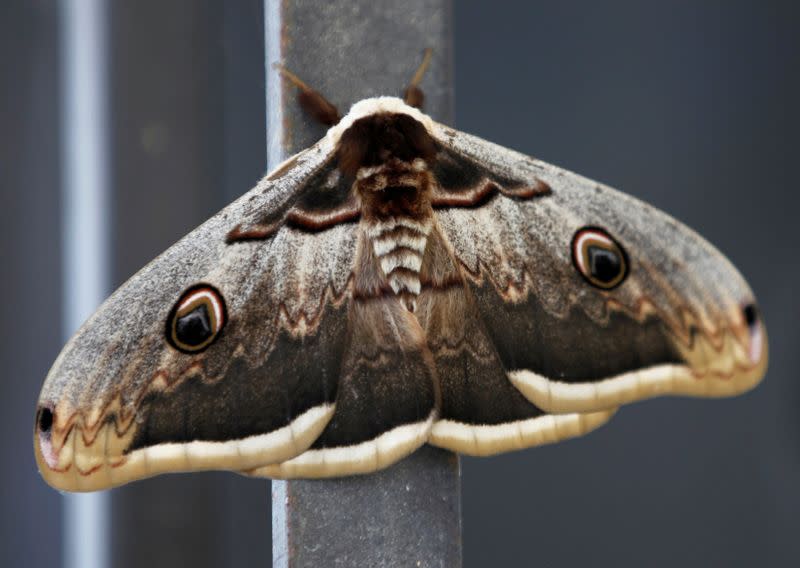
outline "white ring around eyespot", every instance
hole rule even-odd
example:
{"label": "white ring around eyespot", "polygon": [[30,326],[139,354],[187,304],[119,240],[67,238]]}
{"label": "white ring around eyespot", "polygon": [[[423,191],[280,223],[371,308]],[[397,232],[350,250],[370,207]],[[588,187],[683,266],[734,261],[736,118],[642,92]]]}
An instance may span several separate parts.
{"label": "white ring around eyespot", "polygon": [[211,304],[214,314],[215,327],[214,332],[215,334],[225,324],[224,320],[223,309],[219,298],[216,292],[212,291],[211,289],[203,288],[190,293],[179,305],[176,311],[176,313],[180,312],[187,305],[195,302],[201,298],[207,298]]}
{"label": "white ring around eyespot", "polygon": [[758,363],[761,359],[764,341],[764,335],[762,326],[760,320],[757,320],[753,325],[749,326],[749,336],[750,341],[749,348],[749,356],[752,363],[754,364]]}
{"label": "white ring around eyespot", "polygon": [[600,241],[616,249],[617,247],[616,243],[608,236],[598,231],[591,229],[581,229],[578,237],[574,242],[574,248],[573,255],[582,273],[588,275],[589,273],[584,261],[583,249],[585,241],[590,239]]}

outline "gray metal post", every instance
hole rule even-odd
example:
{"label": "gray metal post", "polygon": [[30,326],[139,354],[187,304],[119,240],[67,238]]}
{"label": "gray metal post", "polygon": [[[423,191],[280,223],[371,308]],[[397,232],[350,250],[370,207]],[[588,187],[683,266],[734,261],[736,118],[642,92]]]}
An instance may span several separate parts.
{"label": "gray metal post", "polygon": [[[295,101],[295,90],[280,79],[272,64],[281,62],[345,112],[353,102],[375,95],[400,95],[421,59],[424,48],[432,47],[435,55],[422,85],[426,96],[425,111],[441,122],[452,123],[452,27],[451,8],[449,0],[420,0],[409,2],[362,0],[265,0],[267,59],[267,103],[268,161],[271,167],[322,137],[324,129],[306,118]],[[375,474],[333,480],[273,482],[273,565],[277,567],[336,566],[461,566],[461,556],[459,459],[453,454],[427,446],[392,468]]]}
{"label": "gray metal post", "polygon": [[[109,212],[108,181],[108,90],[106,57],[107,21],[106,0],[72,0],[61,4],[60,23],[62,38],[63,123],[62,156],[64,166],[63,201],[63,296],[65,337],[70,337],[107,295],[109,286],[109,240],[108,218]],[[109,500],[107,492],[85,495],[65,495],[64,520],[64,568],[105,568],[109,559]]]}

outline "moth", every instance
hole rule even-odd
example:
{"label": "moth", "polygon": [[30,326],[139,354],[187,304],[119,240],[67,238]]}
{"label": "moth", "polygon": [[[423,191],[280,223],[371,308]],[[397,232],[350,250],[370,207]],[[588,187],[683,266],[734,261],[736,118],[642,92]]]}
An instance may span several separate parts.
{"label": "moth", "polygon": [[45,380],[36,411],[34,445],[37,464],[46,482],[69,492],[99,490],[165,472],[220,469],[273,478],[314,478],[367,473],[389,466],[427,443],[460,453],[483,456],[545,444],[584,434],[607,422],[621,404],[666,394],[717,397],[746,392],[763,378],[767,364],[767,334],[748,284],[726,258],[698,235],[660,211],[601,184],[438,123],[421,112],[420,71],[403,98],[381,97],[358,101],[344,117],[318,93],[284,69],[284,76],[300,87],[300,103],[330,129],[319,142],[285,161],[249,191],[151,262],[110,297],[65,346]]}

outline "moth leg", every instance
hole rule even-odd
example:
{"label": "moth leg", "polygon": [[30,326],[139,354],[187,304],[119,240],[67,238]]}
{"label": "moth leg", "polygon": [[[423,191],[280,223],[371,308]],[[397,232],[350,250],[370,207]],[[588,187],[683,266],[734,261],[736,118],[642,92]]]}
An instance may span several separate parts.
{"label": "moth leg", "polygon": [[405,89],[403,94],[404,102],[408,105],[420,109],[422,108],[424,101],[424,94],[419,85],[430,63],[433,52],[431,48],[426,48],[421,62],[408,85]]}
{"label": "moth leg", "polygon": [[321,94],[317,91],[309,86],[293,73],[280,64],[276,64],[275,67],[280,74],[299,89],[298,98],[298,102],[305,112],[322,124],[330,127],[340,122],[341,116],[337,108]]}

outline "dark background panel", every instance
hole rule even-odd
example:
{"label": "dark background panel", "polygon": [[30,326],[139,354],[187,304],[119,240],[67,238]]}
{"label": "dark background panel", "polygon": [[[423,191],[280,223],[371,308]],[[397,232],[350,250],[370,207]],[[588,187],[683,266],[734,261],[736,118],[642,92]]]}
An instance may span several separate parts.
{"label": "dark background panel", "polygon": [[[771,363],[766,381],[752,394],[723,401],[664,399],[624,407],[609,425],[583,439],[492,459],[463,459],[464,566],[595,565],[641,566],[788,565],[800,555],[796,531],[800,501],[799,338],[794,231],[799,200],[793,168],[798,150],[800,83],[800,10],[790,1],[629,1],[602,2],[455,2],[456,127],[600,180],[651,202],[698,230],[731,258],[749,280],[760,301],[770,333]],[[264,121],[263,19],[261,1],[146,2],[113,2],[111,21],[114,283],[118,284],[186,232],[253,184],[265,170]],[[0,566],[59,566],[61,499],[37,475],[30,446],[32,414],[41,381],[60,348],[60,283],[58,19],[55,2],[14,0],[0,5],[0,292],[0,361],[6,372],[0,383],[0,452]],[[212,473],[161,477],[112,491],[114,566],[243,566],[270,565],[269,484],[232,475]]]}
{"label": "dark background panel", "polygon": [[494,10],[480,2],[456,3],[457,127],[597,179],[653,203],[693,227],[728,255],[748,279],[760,301],[770,333],[771,365],[765,382],[750,395],[724,400],[660,399],[623,408],[609,425],[581,440],[489,460],[463,460],[465,566],[587,565],[654,566],[742,566],[791,564],[800,554],[796,533],[800,505],[798,352],[800,304],[795,293],[799,267],[791,260],[798,203],[797,183],[793,168],[798,147],[800,78],[797,4],[774,2],[509,2]]}
{"label": "dark background panel", "polygon": [[32,450],[33,414],[42,380],[61,347],[61,285],[59,205],[59,116],[58,79],[55,73],[58,62],[58,31],[56,14],[48,2],[0,2],[0,299],[0,475],[0,566],[57,566],[61,548],[60,518],[60,496],[39,479]]}

